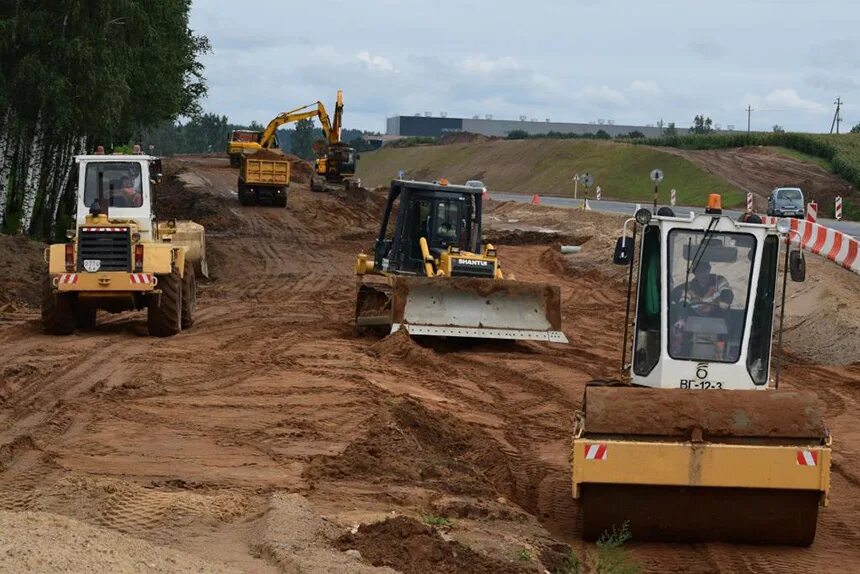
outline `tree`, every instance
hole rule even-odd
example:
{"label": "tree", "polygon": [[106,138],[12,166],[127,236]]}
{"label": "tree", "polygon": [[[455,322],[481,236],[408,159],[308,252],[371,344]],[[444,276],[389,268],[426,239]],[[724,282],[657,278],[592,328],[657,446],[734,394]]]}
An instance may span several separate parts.
{"label": "tree", "polygon": [[633,139],[638,139],[645,138],[645,134],[642,132],[638,130],[634,130],[630,132],[624,137],[625,137]]}
{"label": "tree", "polygon": [[774,124],[772,131],[775,133],[785,133],[785,129],[780,125],[778,124]]}
{"label": "tree", "polygon": [[611,137],[609,133],[602,129],[599,129],[594,135],[595,140],[596,139],[611,139]]}
{"label": "tree", "polygon": [[314,155],[313,151],[314,129],[312,120],[308,119],[304,119],[297,122],[295,130],[291,137],[291,149],[293,154],[307,160],[312,159]]}
{"label": "tree", "polygon": [[859,124],[857,124],[851,128],[850,133],[860,133],[860,122],[857,123]]}
{"label": "tree", "polygon": [[689,129],[690,133],[697,134],[703,134],[701,135],[710,134],[713,130],[713,123],[711,118],[703,115],[695,115],[693,126]]}
{"label": "tree", "polygon": [[511,131],[507,135],[507,139],[514,140],[524,139],[528,139],[529,135],[525,130],[520,129],[516,129]]}
{"label": "tree", "polygon": [[674,122],[670,122],[665,130],[664,129],[663,135],[668,137],[672,137],[677,136],[677,130]]}

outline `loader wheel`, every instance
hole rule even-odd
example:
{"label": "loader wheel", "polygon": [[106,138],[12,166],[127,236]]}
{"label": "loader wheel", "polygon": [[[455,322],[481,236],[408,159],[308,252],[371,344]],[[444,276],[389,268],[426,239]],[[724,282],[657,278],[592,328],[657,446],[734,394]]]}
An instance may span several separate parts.
{"label": "loader wheel", "polygon": [[273,206],[278,207],[282,207],[280,208],[286,207],[287,203],[287,197],[286,192],[281,196],[277,196],[273,198]]}
{"label": "loader wheel", "polygon": [[79,302],[75,310],[75,324],[78,329],[86,330],[94,328],[96,324],[97,310],[95,307],[81,305]]}
{"label": "loader wheel", "polygon": [[195,318],[196,300],[197,295],[196,290],[196,278],[193,265],[190,261],[186,260],[184,271],[184,276],[182,281],[181,322],[182,329],[190,328],[194,323]]}
{"label": "loader wheel", "polygon": [[75,331],[75,304],[74,295],[70,293],[59,293],[53,290],[51,279],[48,275],[43,286],[42,308],[41,309],[44,332],[51,335],[69,335]]}
{"label": "loader wheel", "polygon": [[170,274],[162,275],[157,275],[158,282],[157,284],[161,291],[160,297],[153,297],[150,301],[148,307],[148,328],[151,336],[162,337],[175,335],[181,331],[182,321],[182,293],[183,289],[182,282],[178,269],[174,267]]}

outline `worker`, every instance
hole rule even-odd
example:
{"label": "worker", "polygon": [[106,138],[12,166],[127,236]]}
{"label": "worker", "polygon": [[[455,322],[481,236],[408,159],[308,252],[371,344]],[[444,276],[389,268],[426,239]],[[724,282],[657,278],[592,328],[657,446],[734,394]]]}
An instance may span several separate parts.
{"label": "worker", "polygon": [[[672,308],[669,315],[675,318],[671,347],[673,353],[689,357],[692,342],[688,334],[688,318],[693,317],[709,317],[715,319],[721,319],[727,324],[723,329],[728,328],[728,311],[734,298],[734,294],[728,280],[723,276],[711,272],[711,264],[706,261],[698,261],[693,270],[693,279],[686,284],[676,286],[672,292]],[[727,339],[731,338],[729,332],[715,335],[713,351],[714,355],[708,358],[719,360],[725,352]]]}
{"label": "worker", "polygon": [[120,183],[119,190],[114,192],[114,197],[122,198],[118,207],[140,207],[142,204],[142,194],[133,187],[131,180],[128,176],[122,176]]}

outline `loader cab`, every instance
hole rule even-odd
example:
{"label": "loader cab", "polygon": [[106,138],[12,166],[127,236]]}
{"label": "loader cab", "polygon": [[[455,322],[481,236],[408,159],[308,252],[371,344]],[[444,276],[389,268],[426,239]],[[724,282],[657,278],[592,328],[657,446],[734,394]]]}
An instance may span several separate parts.
{"label": "loader cab", "polygon": [[106,214],[111,221],[134,222],[137,226],[142,238],[151,240],[154,223],[154,200],[151,184],[158,181],[161,177],[160,158],[144,155],[110,155],[98,154],[76,156],[78,187],[76,207],[76,222],[79,227],[85,224],[87,215]]}
{"label": "loader cab", "polygon": [[780,238],[775,226],[735,221],[720,214],[708,214],[683,218],[671,216],[653,216],[637,217],[641,236],[638,258],[638,280],[636,284],[631,379],[633,383],[651,387],[693,389],[765,389],[768,384]]}
{"label": "loader cab", "polygon": [[421,272],[423,261],[419,241],[421,237],[426,238],[432,255],[438,258],[441,253],[451,248],[478,253],[481,248],[481,191],[473,188],[448,184],[444,181],[431,183],[400,180],[393,180],[390,187],[381,229],[376,244],[374,256],[375,267],[386,271],[407,274],[417,274]]}

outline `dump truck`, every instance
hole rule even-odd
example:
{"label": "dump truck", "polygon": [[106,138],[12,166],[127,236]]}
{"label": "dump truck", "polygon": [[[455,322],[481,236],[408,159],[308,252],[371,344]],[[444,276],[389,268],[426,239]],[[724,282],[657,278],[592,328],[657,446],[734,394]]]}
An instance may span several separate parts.
{"label": "dump truck", "polygon": [[355,323],[359,330],[375,329],[389,334],[404,329],[410,336],[424,336],[535,340],[563,343],[569,342],[561,329],[560,291],[558,286],[523,282],[505,276],[496,249],[492,244],[484,244],[481,236],[482,190],[459,185],[449,185],[447,181],[429,182],[394,180],[390,186],[380,229],[372,255],[359,253],[356,263],[357,287]]}
{"label": "dump truck", "polygon": [[[614,262],[629,266],[628,311],[634,299],[631,364],[627,365],[628,337],[625,324],[621,380],[594,382],[586,387],[582,410],[576,413],[571,457],[573,498],[578,499],[584,538],[592,540],[626,523],[636,540],[689,541],[719,540],[732,542],[808,545],[814,541],[819,507],[829,504],[831,437],[814,392],[780,389],[780,352],[771,353],[780,270],[781,246],[785,244],[780,313],[784,313],[786,274],[803,281],[806,272],[802,254],[787,247],[788,220],[766,226],[756,214],[745,214],[739,222],[721,214],[719,196],[712,196],[705,214],[680,217],[664,206],[656,216],[643,207],[624,226],[631,229],[617,241]],[[637,229],[639,233],[638,264],[634,266]],[[634,267],[638,268],[634,295]],[[776,377],[770,380],[774,361]]]}
{"label": "dump truck", "polygon": [[239,168],[241,164],[241,159],[245,150],[256,150],[260,148],[260,140],[263,132],[252,130],[232,130],[227,145],[227,152],[230,162],[231,167]]}
{"label": "dump truck", "polygon": [[287,197],[290,181],[290,160],[278,150],[259,150],[252,153],[243,153],[240,165],[237,187],[237,194],[240,204],[246,206],[261,203],[268,203],[277,207],[285,207],[287,203]]}
{"label": "dump truck", "polygon": [[48,266],[42,299],[42,322],[46,334],[67,335],[77,330],[95,327],[98,310],[114,313],[147,308],[147,322],[150,335],[162,337],[174,335],[193,325],[196,303],[196,275],[208,276],[204,227],[194,222],[177,220],[159,221],[155,218],[153,186],[161,179],[161,159],[141,154],[138,145],[133,155],[106,155],[101,147],[92,155],[75,156],[78,174],[75,226],[67,232],[68,242],[50,245],[44,253]]}

